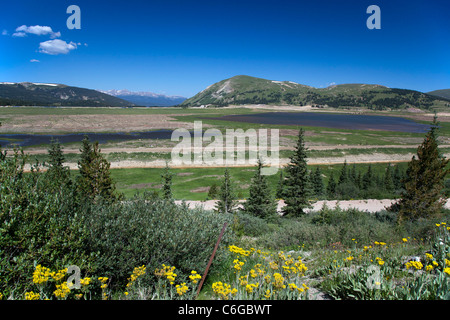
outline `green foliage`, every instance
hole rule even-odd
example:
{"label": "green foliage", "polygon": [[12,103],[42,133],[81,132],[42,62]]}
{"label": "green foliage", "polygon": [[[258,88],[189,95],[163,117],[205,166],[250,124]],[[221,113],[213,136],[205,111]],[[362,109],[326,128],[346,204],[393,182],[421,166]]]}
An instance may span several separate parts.
{"label": "green foliage", "polygon": [[262,169],[263,165],[261,161],[262,160],[258,160],[258,167],[256,172],[252,180],[251,185],[249,191],[249,197],[246,201],[243,206],[243,211],[248,214],[265,219],[269,219],[273,217],[277,214],[277,205],[268,184],[266,176],[262,175]]}
{"label": "green foliage", "polygon": [[86,236],[83,224],[79,220],[80,209],[81,205],[76,200],[76,192],[64,175],[54,175],[56,169],[52,167],[45,173],[40,170],[41,166],[37,163],[28,174],[24,172],[26,157],[16,149],[12,157],[6,157],[6,153],[1,153],[0,170],[0,289],[3,293],[12,294],[11,290],[22,293],[31,278],[33,268],[37,263],[57,268],[69,264],[76,264],[85,268],[89,269],[90,254],[84,246],[83,242]]}
{"label": "green foliage", "polygon": [[163,181],[162,192],[162,198],[168,201],[173,201],[172,184],[173,173],[170,170],[170,169],[167,162],[166,166],[163,173],[162,173],[161,177]]}
{"label": "green foliage", "polygon": [[215,211],[221,213],[231,213],[235,212],[238,204],[236,200],[236,197],[233,185],[228,168],[226,168],[224,173],[224,177],[220,188],[219,197],[215,207]]}
{"label": "green foliage", "polygon": [[80,150],[81,154],[81,158],[78,164],[80,176],[78,176],[77,183],[79,193],[95,201],[101,200],[104,201],[114,201],[122,199],[122,195],[117,193],[115,185],[110,173],[110,163],[105,159],[101,153],[98,142],[90,143],[88,136],[85,136],[82,142],[82,146]]}
{"label": "green foliage", "polygon": [[390,208],[398,212],[398,222],[400,223],[404,220],[416,220],[419,218],[426,218],[437,214],[446,202],[446,200],[443,196],[443,191],[445,178],[449,171],[447,167],[449,160],[441,156],[438,148],[437,135],[436,117],[433,125],[427,134],[422,144],[418,147],[417,156],[413,156],[408,165],[404,182],[405,189],[399,201]]}
{"label": "green foliage", "polygon": [[[162,264],[174,265],[181,270],[188,273],[192,270],[204,270],[217,240],[224,223],[231,221],[232,217],[227,214],[220,214],[200,209],[190,209],[186,206],[178,206],[171,202],[152,196],[144,194],[124,203],[104,204],[95,205],[85,217],[85,224],[89,226],[90,237],[88,242],[91,252],[101,252],[95,262],[96,272],[110,277],[116,285],[123,285],[129,273],[135,266],[144,265],[152,272]],[[222,247],[227,245],[232,239],[232,232],[228,228],[221,242]],[[217,255],[214,263],[218,264],[221,258]]]}
{"label": "green foliage", "polygon": [[306,150],[304,140],[304,130],[300,127],[296,149],[290,159],[290,161],[286,168],[285,193],[285,205],[283,209],[283,214],[291,216],[301,216],[306,212],[303,210],[310,207],[308,200],[311,193],[310,184],[307,166],[307,161]]}

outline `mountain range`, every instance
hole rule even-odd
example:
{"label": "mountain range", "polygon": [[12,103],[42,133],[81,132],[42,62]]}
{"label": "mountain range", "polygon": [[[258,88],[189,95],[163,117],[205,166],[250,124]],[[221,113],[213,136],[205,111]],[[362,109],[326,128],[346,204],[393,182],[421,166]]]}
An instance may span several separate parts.
{"label": "mountain range", "polygon": [[142,106],[179,106],[186,107],[239,105],[252,104],[291,105],[301,106],[305,105],[338,107],[365,107],[377,110],[394,110],[410,108],[426,109],[450,107],[450,89],[433,91],[426,93],[413,90],[392,88],[377,84],[348,84],[332,85],[326,88],[318,88],[289,81],[278,81],[240,75],[214,83],[192,97],[187,99],[180,96],[169,96],[148,92],[134,92],[126,90],[114,90],[102,91],[70,86],[62,84],[21,82],[22,83],[0,82],[0,105],[33,106],[106,106],[119,107]]}
{"label": "mountain range", "polygon": [[185,101],[187,98],[180,96],[170,96],[148,92],[134,92],[125,89],[121,90],[115,90],[99,91],[122,99],[130,102],[138,106],[147,106],[145,107],[154,106],[159,106],[166,107],[178,105]]}
{"label": "mountain range", "polygon": [[450,99],[413,90],[390,88],[376,84],[349,84],[333,85],[326,88],[317,88],[289,81],[277,81],[240,75],[214,83],[194,96],[184,101],[181,105],[185,107],[202,106],[219,106],[253,104],[292,105],[310,105],[336,107],[366,107],[377,110],[390,109],[401,109],[410,107],[424,109],[428,109],[435,106],[449,106]]}
{"label": "mountain range", "polygon": [[133,106],[134,104],[122,99],[94,90],[64,85],[62,84],[21,82],[23,83],[0,82],[0,105],[29,106],[96,106],[100,107],[105,106],[122,107]]}

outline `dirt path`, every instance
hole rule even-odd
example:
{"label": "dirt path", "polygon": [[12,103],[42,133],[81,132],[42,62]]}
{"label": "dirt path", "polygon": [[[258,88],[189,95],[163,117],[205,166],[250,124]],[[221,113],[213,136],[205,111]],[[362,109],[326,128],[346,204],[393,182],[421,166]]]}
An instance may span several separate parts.
{"label": "dirt path", "polygon": [[[342,209],[354,208],[362,211],[366,211],[372,213],[382,210],[389,206],[397,200],[385,199],[380,200],[372,199],[368,199],[366,200],[350,200],[346,201],[330,200],[318,201],[313,204],[313,208],[305,211],[309,212],[313,211],[319,211],[323,207],[324,203],[327,207],[332,209],[338,206]],[[201,207],[207,210],[212,210],[215,206],[216,200],[209,200],[207,201],[185,201],[188,206],[192,208]],[[284,205],[284,201],[280,200],[278,203],[278,212],[281,212],[281,210]],[[445,205],[446,208],[450,208],[450,198]],[[177,203],[181,203],[181,201],[176,201]],[[242,203],[243,201],[239,201]]]}

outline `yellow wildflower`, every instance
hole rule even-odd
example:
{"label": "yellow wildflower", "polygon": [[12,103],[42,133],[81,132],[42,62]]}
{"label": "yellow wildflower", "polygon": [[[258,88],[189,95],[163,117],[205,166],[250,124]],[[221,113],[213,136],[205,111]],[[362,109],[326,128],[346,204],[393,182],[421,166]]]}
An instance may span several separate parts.
{"label": "yellow wildflower", "polygon": [[178,295],[181,296],[188,291],[188,286],[187,288],[186,283],[182,283],[181,285],[176,285],[176,290]]}
{"label": "yellow wildflower", "polygon": [[202,278],[196,271],[192,270],[190,275],[189,278],[192,282],[192,283],[196,284],[198,281],[198,280]]}
{"label": "yellow wildflower", "polygon": [[26,292],[25,295],[25,299],[28,300],[38,300],[40,299],[40,295],[39,293],[35,293],[31,291],[32,292]]}
{"label": "yellow wildflower", "polygon": [[70,293],[70,289],[68,287],[66,282],[64,282],[59,285],[56,285],[57,290],[54,291],[55,296],[58,298],[64,299]]}

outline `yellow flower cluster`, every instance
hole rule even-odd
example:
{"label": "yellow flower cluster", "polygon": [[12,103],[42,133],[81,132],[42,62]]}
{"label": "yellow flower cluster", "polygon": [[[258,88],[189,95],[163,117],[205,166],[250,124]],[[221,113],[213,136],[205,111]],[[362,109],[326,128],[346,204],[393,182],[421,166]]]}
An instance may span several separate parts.
{"label": "yellow flower cluster", "polygon": [[50,269],[42,266],[40,264],[38,265],[37,265],[34,272],[33,273],[33,282],[36,284],[42,284],[48,281],[49,279],[52,275],[52,273]]}
{"label": "yellow flower cluster", "polygon": [[276,289],[282,289],[286,288],[286,285],[284,284],[284,280],[283,276],[279,273],[275,273],[273,274],[274,280],[273,285],[275,288]]}
{"label": "yellow flower cluster", "polygon": [[[126,286],[128,288],[132,287],[132,286],[137,279],[141,276],[142,276],[146,273],[146,269],[145,265],[140,266],[142,267],[135,267],[131,275],[128,279],[128,282]],[[123,293],[126,295],[130,294],[126,291],[126,292]]]}
{"label": "yellow flower cluster", "polygon": [[174,284],[175,278],[176,280],[177,274],[173,272],[176,270],[175,266],[169,267],[171,266],[167,266],[164,264],[162,264],[162,268],[160,269],[156,269],[155,271],[155,275],[161,277],[166,277],[168,281],[169,279],[170,284]]}
{"label": "yellow flower cluster", "polygon": [[190,275],[189,278],[192,282],[194,284],[195,284],[202,278],[196,271],[192,270]]}
{"label": "yellow flower cluster", "polygon": [[176,290],[178,295],[181,296],[187,292],[189,288],[186,285],[186,283],[181,283],[183,284],[176,285]]}
{"label": "yellow flower cluster", "polygon": [[105,290],[107,287],[108,286],[106,282],[108,281],[108,277],[98,277],[98,279],[102,284],[101,283],[102,294],[102,298],[103,300],[107,300],[108,299],[107,292],[106,294]]}
{"label": "yellow flower cluster", "polygon": [[290,282],[289,287],[291,291],[297,290],[299,292],[297,293],[302,293],[310,288],[305,284],[302,284],[302,287],[298,287],[295,283],[291,283]]}
{"label": "yellow flower cluster", "polygon": [[447,273],[445,274],[450,275],[450,267],[445,268],[443,269],[444,273]]}
{"label": "yellow flower cluster", "polygon": [[80,279],[80,284],[84,286],[88,286],[90,284],[91,280],[92,279],[88,277],[84,277],[86,278]]}
{"label": "yellow flower cluster", "polygon": [[229,251],[235,253],[239,254],[243,256],[249,256],[251,252],[250,250],[245,250],[234,245],[230,245],[229,247]]}
{"label": "yellow flower cluster", "polygon": [[237,271],[241,271],[242,269],[243,264],[244,266],[244,262],[240,261],[237,259],[236,258],[233,262],[234,264],[234,269]]}
{"label": "yellow flower cluster", "polygon": [[46,282],[52,277],[55,281],[59,281],[63,279],[67,273],[67,268],[60,270],[56,272],[50,270],[49,268],[43,266],[39,265],[37,265],[34,272],[33,273],[33,283],[38,284],[42,284]]}
{"label": "yellow flower cluster", "polygon": [[40,299],[40,295],[39,293],[35,293],[31,291],[32,292],[26,292],[25,295],[25,300],[38,300]]}
{"label": "yellow flower cluster", "polygon": [[256,283],[254,284],[248,284],[246,285],[246,289],[247,293],[253,293],[253,289],[254,289],[258,288],[259,284],[260,283]]}
{"label": "yellow flower cluster", "polygon": [[412,268],[416,269],[417,270],[421,270],[423,268],[423,264],[419,261],[410,261],[406,263],[406,267],[407,269]]}
{"label": "yellow flower cluster", "polygon": [[227,300],[230,298],[230,295],[234,295],[237,293],[237,289],[233,288],[232,290],[231,287],[229,284],[223,283],[219,281],[212,284],[212,288],[215,294],[216,294],[221,298]]}
{"label": "yellow flower cluster", "polygon": [[376,260],[380,266],[384,265],[385,261],[383,260],[381,259],[383,258],[376,257]]}
{"label": "yellow flower cluster", "polygon": [[56,286],[57,289],[54,292],[54,294],[57,298],[62,299],[66,298],[70,291],[66,282],[62,282],[61,284],[57,285]]}

